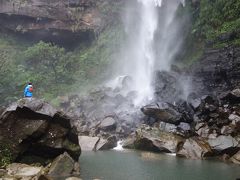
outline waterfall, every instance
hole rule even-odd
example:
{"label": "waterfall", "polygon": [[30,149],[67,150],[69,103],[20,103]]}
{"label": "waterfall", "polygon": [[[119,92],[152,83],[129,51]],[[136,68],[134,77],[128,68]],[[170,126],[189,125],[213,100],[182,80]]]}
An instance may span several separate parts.
{"label": "waterfall", "polygon": [[128,2],[123,18],[125,26],[125,30],[127,37],[123,52],[121,55],[122,58],[117,67],[122,70],[120,73],[132,77],[132,84],[129,91],[136,91],[137,95],[134,101],[135,106],[139,106],[152,100],[154,95],[152,83],[155,70],[169,70],[175,55],[178,51],[182,41],[180,37],[182,36],[179,32],[180,26],[174,22],[175,18],[175,15],[180,3],[184,4],[184,0],[137,0]]}
{"label": "waterfall", "polygon": [[136,68],[133,75],[134,88],[137,90],[138,94],[136,99],[135,100],[134,104],[138,105],[139,104],[143,101],[150,101],[153,95],[153,91],[151,86],[152,74],[154,67],[154,63],[155,61],[153,45],[154,39],[154,34],[157,28],[157,20],[158,22],[157,15],[156,4],[157,4],[161,5],[161,1],[145,0],[138,0],[141,4],[142,2],[139,26],[139,34],[138,39],[135,45],[136,57],[135,68]]}

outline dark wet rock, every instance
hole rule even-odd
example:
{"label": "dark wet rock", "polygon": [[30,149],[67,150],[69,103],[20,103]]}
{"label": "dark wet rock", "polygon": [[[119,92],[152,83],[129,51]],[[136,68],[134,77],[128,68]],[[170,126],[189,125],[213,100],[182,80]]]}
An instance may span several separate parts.
{"label": "dark wet rock", "polygon": [[210,94],[215,94],[217,95],[223,92],[230,91],[238,87],[240,82],[239,69],[240,60],[239,47],[235,47],[229,46],[229,47],[218,49],[206,49],[201,57],[201,59],[195,63],[192,67],[192,75],[193,79],[192,83],[193,91],[194,92],[199,95]]}
{"label": "dark wet rock", "polygon": [[147,116],[155,119],[155,121],[160,121],[172,124],[179,124],[182,120],[182,114],[178,112],[174,106],[170,104],[166,103],[160,103],[156,104],[153,104],[142,107],[141,110]]}
{"label": "dark wet rock", "polygon": [[210,113],[209,116],[211,118],[218,118],[219,116],[219,114],[217,113]]}
{"label": "dark wet rock", "polygon": [[233,155],[230,159],[230,161],[236,164],[239,164],[240,166],[240,151],[237,152],[237,153]]}
{"label": "dark wet rock", "polygon": [[[26,156],[39,156],[43,157],[47,159],[52,159],[56,157],[66,151],[75,159],[77,160],[80,155],[81,151],[79,145],[70,140],[77,138],[77,133],[74,133],[70,125],[70,118],[57,112],[57,110],[47,103],[41,100],[35,99],[23,99],[9,106],[0,117],[1,121],[0,134],[1,140],[5,145],[8,149],[11,155],[12,160],[15,161],[15,160],[20,161]],[[68,134],[71,132],[72,139]],[[65,121],[68,125],[61,122]]]}
{"label": "dark wet rock", "polygon": [[176,70],[170,71],[159,71],[155,72],[154,80],[153,84],[154,88],[154,92],[155,98],[157,101],[163,101],[171,103],[178,101],[184,98],[185,94],[184,93],[184,89],[183,84],[187,84],[188,78],[189,77],[186,77],[179,71],[175,69]]}
{"label": "dark wet rock", "polygon": [[208,142],[212,149],[218,152],[227,151],[227,150],[236,149],[239,144],[239,143],[236,139],[231,136],[225,136],[221,135],[214,139],[209,139]]}
{"label": "dark wet rock", "polygon": [[63,177],[70,176],[74,170],[74,165],[75,161],[70,157],[70,155],[65,152],[57,157],[52,163],[49,169],[48,175],[51,177],[52,176]]}
{"label": "dark wet rock", "polygon": [[[176,135],[172,133],[168,133],[160,130],[156,128],[152,128],[147,126],[143,126],[135,132],[135,136],[130,138],[134,138],[134,148],[142,150],[156,151],[165,152],[171,152],[173,153],[177,151],[180,145],[181,144],[185,141],[184,140],[181,136]],[[131,147],[131,145],[128,145],[128,147]],[[125,147],[127,147],[126,144]]]}
{"label": "dark wet rock", "polygon": [[74,101],[74,104],[78,107],[68,107],[65,111],[74,115],[74,120],[75,118],[74,124],[79,134],[85,136],[97,136],[102,137],[105,139],[109,138],[102,135],[106,134],[117,136],[117,139],[127,137],[130,133],[136,129],[136,125],[143,121],[144,116],[138,108],[133,105],[131,100],[127,98],[127,94],[121,93],[124,90],[120,88],[116,93],[113,88],[102,87],[91,91],[88,95],[81,97],[77,96],[73,98],[68,98],[69,101]]}
{"label": "dark wet rock", "polygon": [[[215,105],[206,105],[205,108],[209,110],[211,112],[215,112],[217,110],[217,106]],[[213,114],[211,115],[214,115],[215,118],[216,114],[218,116],[216,113],[212,113],[209,115]],[[211,117],[212,116],[210,116],[210,117]]]}
{"label": "dark wet rock", "polygon": [[99,128],[105,130],[109,131],[117,129],[116,128],[116,120],[112,117],[106,117],[101,123],[99,126]]}
{"label": "dark wet rock", "polygon": [[192,138],[187,139],[183,145],[183,146],[180,151],[177,152],[177,155],[192,159],[203,159],[211,155],[212,155],[212,151],[210,145],[204,140],[200,138],[196,137],[192,137]]}
{"label": "dark wet rock", "polygon": [[205,95],[201,97],[201,101],[205,104],[212,105],[218,105],[218,100],[216,99],[217,98],[209,95]]}
{"label": "dark wet rock", "polygon": [[110,137],[106,139],[100,138],[99,142],[97,143],[96,150],[108,150],[113,148],[117,146],[117,138],[114,136],[110,136]]}
{"label": "dark wet rock", "polygon": [[182,121],[185,122],[190,123],[192,122],[194,117],[194,113],[195,113],[193,109],[186,101],[181,101],[183,102],[178,102],[176,105],[178,112],[182,114]]}
{"label": "dark wet rock", "polygon": [[167,132],[177,134],[181,136],[188,137],[191,131],[191,127],[190,124],[181,122],[180,124],[176,126],[177,125],[161,122],[159,124],[159,129],[165,132]]}
{"label": "dark wet rock", "polygon": [[194,99],[189,97],[188,100],[188,102],[194,110],[198,110],[196,109],[200,108],[202,102],[200,98],[196,98]]}
{"label": "dark wet rock", "polygon": [[227,125],[230,123],[229,119],[225,118],[217,118],[215,123],[213,124],[215,124],[219,127],[221,128],[222,126]]}
{"label": "dark wet rock", "polygon": [[235,89],[232,91],[226,92],[221,94],[220,97],[221,100],[229,102],[233,104],[240,103],[240,89]]}
{"label": "dark wet rock", "polygon": [[96,150],[96,146],[100,139],[99,137],[96,137],[82,136],[77,137],[79,138],[79,144],[81,147],[82,151],[94,151]]}

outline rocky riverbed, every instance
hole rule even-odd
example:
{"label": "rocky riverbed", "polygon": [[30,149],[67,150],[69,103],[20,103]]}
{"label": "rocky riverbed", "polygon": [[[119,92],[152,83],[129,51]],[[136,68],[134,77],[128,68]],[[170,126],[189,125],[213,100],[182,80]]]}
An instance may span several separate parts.
{"label": "rocky riverbed", "polygon": [[[236,69],[239,60],[237,51],[227,48],[220,51],[207,51],[208,57],[214,58],[216,54],[224,54],[231,59],[231,65],[232,71],[229,72],[224,63],[220,63],[221,71],[220,75],[218,69],[208,69],[214,66],[215,61],[209,61],[213,64],[207,68],[197,69],[193,67],[191,72],[185,72],[174,67],[170,72],[156,72],[154,85],[155,99],[143,106],[135,106],[133,102],[137,95],[137,91],[129,91],[132,77],[124,76],[117,79],[118,85],[114,87],[101,87],[90,92],[84,96],[72,95],[60,97],[60,111],[53,107],[45,101],[37,99],[22,99],[0,110],[0,136],[1,140],[0,147],[1,167],[0,176],[6,178],[23,178],[44,179],[49,178],[56,179],[60,177],[65,179],[72,176],[79,177],[80,169],[78,159],[82,151],[91,151],[106,150],[114,148],[119,140],[123,140],[123,147],[148,151],[173,153],[178,156],[193,159],[208,159],[214,157],[226,162],[240,164],[240,90],[238,86],[238,73]],[[192,88],[186,97],[181,81],[189,77],[196,78],[191,82]],[[222,81],[218,81],[224,75],[226,79]],[[211,76],[207,75],[207,72],[211,72]],[[227,82],[231,80],[231,87]]]}
{"label": "rocky riverbed", "polygon": [[[155,73],[155,97],[153,101],[142,107],[137,107],[133,105],[133,100],[136,96],[137,92],[133,91],[127,91],[129,84],[131,84],[131,77],[122,77],[118,79],[119,86],[112,88],[101,88],[94,90],[84,97],[80,97],[76,95],[69,96],[62,99],[61,108],[79,119],[75,124],[79,133],[83,136],[92,137],[93,144],[91,149],[96,149],[98,140],[95,137],[114,140],[124,139],[124,147],[161,152],[167,152],[176,153],[177,155],[193,159],[205,159],[209,157],[218,157],[224,161],[238,163],[239,165],[239,147],[240,105],[240,89],[238,89],[238,78],[239,74],[237,69],[239,61],[239,55],[236,47],[228,47],[220,50],[208,49],[202,59],[194,65],[190,71],[184,71],[175,67],[169,72],[160,71]],[[183,81],[191,85],[187,94],[184,86]],[[214,60],[220,57],[217,65]],[[227,57],[229,65],[224,63]],[[226,82],[231,80],[231,86]],[[208,66],[203,62],[208,61]],[[218,72],[220,67],[221,73]],[[189,82],[184,81],[190,79]]]}

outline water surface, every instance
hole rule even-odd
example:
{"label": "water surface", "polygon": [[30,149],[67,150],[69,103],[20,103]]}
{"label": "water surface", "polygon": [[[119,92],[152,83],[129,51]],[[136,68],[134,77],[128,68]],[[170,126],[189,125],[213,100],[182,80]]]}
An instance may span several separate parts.
{"label": "water surface", "polygon": [[199,160],[190,160],[173,156],[162,154],[157,154],[145,152],[133,151],[125,151],[121,152],[117,151],[100,151],[98,152],[83,152],[80,158],[81,172],[81,177],[84,180],[89,180],[95,178],[105,180],[235,180],[240,177],[240,166],[232,164],[226,164],[222,162],[211,160],[212,161],[207,160],[203,161]]}

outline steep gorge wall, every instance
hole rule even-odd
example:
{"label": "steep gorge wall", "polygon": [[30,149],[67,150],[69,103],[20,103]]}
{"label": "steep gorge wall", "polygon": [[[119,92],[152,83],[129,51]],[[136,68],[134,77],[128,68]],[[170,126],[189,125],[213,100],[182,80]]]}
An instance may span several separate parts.
{"label": "steep gorge wall", "polygon": [[1,30],[4,30],[8,32],[13,32],[22,35],[30,36],[31,39],[52,41],[56,43],[71,43],[74,41],[82,41],[91,39],[105,28],[116,16],[114,13],[114,6],[118,6],[123,1],[119,0],[97,0],[99,1],[91,0],[53,0],[49,1],[45,0],[0,0],[0,22]]}
{"label": "steep gorge wall", "polygon": [[236,46],[228,46],[230,47],[218,48],[213,48],[215,49],[210,48],[205,50],[199,61],[194,64],[191,69],[192,71],[194,92],[196,92],[199,94],[207,94],[211,93],[216,95],[226,91],[232,90],[240,87],[240,47]]}

